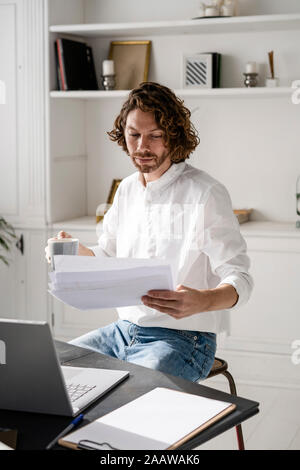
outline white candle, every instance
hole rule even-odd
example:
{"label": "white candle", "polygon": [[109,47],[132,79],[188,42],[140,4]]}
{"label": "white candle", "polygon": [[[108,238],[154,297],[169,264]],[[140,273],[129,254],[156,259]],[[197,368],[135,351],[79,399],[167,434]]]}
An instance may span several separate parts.
{"label": "white candle", "polygon": [[205,10],[205,16],[219,16],[219,11],[218,7],[211,6],[207,6]]}
{"label": "white candle", "polygon": [[112,60],[104,60],[102,63],[102,74],[103,76],[108,75],[114,75],[114,61]]}
{"label": "white candle", "polygon": [[257,73],[257,69],[256,62],[248,62],[246,65],[246,73]]}

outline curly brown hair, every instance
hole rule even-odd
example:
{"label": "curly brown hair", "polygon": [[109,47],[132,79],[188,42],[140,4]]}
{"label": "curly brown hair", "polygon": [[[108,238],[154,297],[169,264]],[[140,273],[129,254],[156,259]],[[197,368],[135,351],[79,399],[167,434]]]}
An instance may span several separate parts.
{"label": "curly brown hair", "polygon": [[136,88],[131,91],[128,98],[123,105],[120,113],[115,120],[113,130],[107,133],[110,139],[118,143],[128,155],[128,151],[125,139],[125,130],[127,117],[130,111],[138,108],[144,112],[153,112],[157,124],[164,132],[165,145],[169,148],[170,152],[171,161],[175,163],[181,162],[188,158],[198,145],[200,140],[194,127],[190,120],[191,112],[184,106],[184,102],[175,95],[170,89],[155,82],[143,82]]}

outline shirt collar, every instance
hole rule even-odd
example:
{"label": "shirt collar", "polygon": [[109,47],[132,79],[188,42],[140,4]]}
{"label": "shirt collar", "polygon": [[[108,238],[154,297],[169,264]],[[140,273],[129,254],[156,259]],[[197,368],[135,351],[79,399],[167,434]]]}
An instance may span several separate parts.
{"label": "shirt collar", "polygon": [[186,162],[181,162],[179,163],[172,163],[168,169],[161,177],[154,181],[147,183],[146,187],[144,187],[142,174],[139,172],[138,179],[140,183],[147,192],[155,193],[157,192],[161,192],[165,189],[178,178],[186,167]]}

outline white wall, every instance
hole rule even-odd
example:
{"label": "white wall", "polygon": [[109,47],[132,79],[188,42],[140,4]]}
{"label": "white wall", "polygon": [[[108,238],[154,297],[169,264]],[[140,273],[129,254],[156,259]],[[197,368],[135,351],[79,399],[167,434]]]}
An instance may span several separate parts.
{"label": "white wall", "polygon": [[[188,162],[193,165],[206,171],[221,181],[228,187],[235,208],[254,208],[253,219],[262,220],[295,221],[295,176],[300,173],[300,160],[298,142],[300,106],[294,105],[285,98],[273,99],[237,99],[233,100],[223,99],[194,101],[186,100],[186,105],[192,109],[199,103],[199,109],[192,119],[199,133],[201,141],[199,146]],[[106,201],[112,178],[122,178],[134,171],[127,155],[114,143],[110,142],[105,133],[110,130],[114,117],[119,111],[122,100],[116,100],[107,105],[96,101],[88,103],[88,113],[92,124],[88,129],[88,208],[90,214],[94,214],[96,203]],[[101,113],[106,105],[105,114]]]}
{"label": "white wall", "polygon": [[[188,19],[197,16],[200,0],[150,0],[85,0],[86,4],[85,22],[94,23],[96,18],[100,22],[117,22],[146,21],[180,19]],[[271,14],[282,13],[291,13],[300,12],[300,0],[239,0],[239,10],[241,15]]]}
{"label": "white wall", "polygon": [[84,22],[84,16],[85,0],[50,0],[49,5],[50,5],[49,12],[49,24],[75,24]]}

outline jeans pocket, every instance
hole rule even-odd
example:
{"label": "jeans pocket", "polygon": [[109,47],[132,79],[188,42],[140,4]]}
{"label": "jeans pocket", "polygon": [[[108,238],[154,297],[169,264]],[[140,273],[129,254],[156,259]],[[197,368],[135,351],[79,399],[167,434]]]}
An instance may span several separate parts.
{"label": "jeans pocket", "polygon": [[205,351],[207,355],[211,355],[215,356],[216,350],[216,342],[211,341],[207,341],[205,345]]}
{"label": "jeans pocket", "polygon": [[202,364],[201,377],[199,378],[204,379],[208,376],[210,372],[214,362],[216,349],[216,345],[213,343],[207,342],[205,345],[205,359]]}
{"label": "jeans pocket", "polygon": [[200,338],[195,346],[192,356],[188,363],[194,367],[196,375],[194,381],[201,380],[205,379],[208,375],[213,365],[215,356],[216,348],[216,342],[209,340],[203,338]]}

